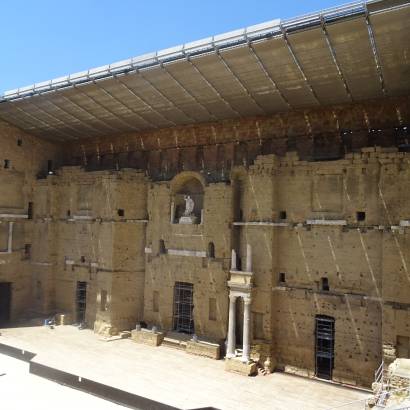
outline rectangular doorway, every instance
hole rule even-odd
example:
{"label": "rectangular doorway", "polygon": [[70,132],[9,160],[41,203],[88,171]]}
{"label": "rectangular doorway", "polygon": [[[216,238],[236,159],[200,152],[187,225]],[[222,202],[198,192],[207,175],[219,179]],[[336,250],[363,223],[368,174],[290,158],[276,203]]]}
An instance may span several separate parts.
{"label": "rectangular doorway", "polygon": [[77,283],[76,292],[76,322],[79,323],[84,323],[85,321],[86,306],[87,286],[87,282],[78,281]]}
{"label": "rectangular doorway", "polygon": [[193,305],[193,284],[189,283],[181,282],[176,282],[174,289],[174,301],[173,324],[173,330],[179,332],[190,334],[194,334]]}
{"label": "rectangular doorway", "polygon": [[9,282],[0,282],[0,326],[9,323],[10,319],[11,303],[11,283]]}
{"label": "rectangular doorway", "polygon": [[316,376],[319,378],[330,380],[332,379],[332,373],[334,365],[334,353],[335,323],[334,318],[325,316],[318,315],[316,317],[315,340],[316,338],[315,348],[316,370]]}

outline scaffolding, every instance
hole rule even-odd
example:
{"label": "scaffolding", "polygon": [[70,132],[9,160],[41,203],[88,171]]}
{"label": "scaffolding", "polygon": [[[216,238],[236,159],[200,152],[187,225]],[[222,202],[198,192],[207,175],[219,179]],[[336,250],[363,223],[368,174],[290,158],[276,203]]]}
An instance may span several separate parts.
{"label": "scaffolding", "polygon": [[87,282],[78,281],[77,283],[76,292],[76,319],[77,323],[81,324],[85,322],[86,305],[87,283]]}
{"label": "scaffolding", "polygon": [[184,282],[176,282],[174,289],[174,303],[173,324],[173,328],[175,331],[190,334],[194,334],[193,303],[193,284]]}
{"label": "scaffolding", "polygon": [[316,337],[316,376],[320,378],[332,380],[332,372],[334,365],[334,356],[335,322],[334,318],[318,315],[320,316],[316,316],[316,331],[315,329]]}

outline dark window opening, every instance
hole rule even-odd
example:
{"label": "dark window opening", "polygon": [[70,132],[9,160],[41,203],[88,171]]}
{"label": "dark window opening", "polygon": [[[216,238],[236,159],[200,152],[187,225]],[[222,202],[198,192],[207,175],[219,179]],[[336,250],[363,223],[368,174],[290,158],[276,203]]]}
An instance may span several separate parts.
{"label": "dark window opening", "polygon": [[22,146],[23,142],[22,139],[18,139],[17,141],[17,145],[20,146]]}
{"label": "dark window opening", "polygon": [[286,211],[280,211],[279,214],[279,219],[283,220],[287,219],[287,215]]}
{"label": "dark window opening", "polygon": [[52,160],[48,160],[47,163],[47,173],[50,175],[54,174],[53,167],[53,162]]}
{"label": "dark window opening", "polygon": [[69,219],[71,216],[71,211],[69,210],[67,210],[66,214]]}
{"label": "dark window opening", "polygon": [[264,314],[262,313],[258,313],[254,312],[253,315],[253,337],[256,339],[260,339],[258,340],[264,339]]}
{"label": "dark window opening", "polygon": [[7,324],[10,320],[11,306],[12,288],[12,284],[9,282],[0,282],[0,325]]}
{"label": "dark window opening", "polygon": [[159,312],[159,292],[157,291],[153,291],[153,312]]}
{"label": "dark window opening", "polygon": [[28,204],[28,208],[27,215],[28,219],[33,219],[33,202],[29,202]]}
{"label": "dark window opening", "polygon": [[176,282],[174,289],[174,301],[173,324],[173,330],[179,332],[190,334],[194,334],[193,303],[193,284],[189,283],[181,282]]}
{"label": "dark window opening", "polygon": [[123,217],[125,216],[125,212],[124,209],[119,209],[117,210],[118,216]]}
{"label": "dark window opening", "polygon": [[335,322],[334,318],[325,316],[317,315],[316,320],[315,336],[316,341],[315,346],[316,376],[323,379],[332,380],[332,372],[334,365],[334,350],[335,328]]}
{"label": "dark window opening", "polygon": [[80,261],[81,259],[81,263],[85,263],[86,259],[85,256],[81,256]]}
{"label": "dark window opening", "polygon": [[361,211],[360,211],[356,213],[356,218],[358,222],[363,221],[365,221],[366,216],[365,212]]}
{"label": "dark window opening", "polygon": [[5,159],[4,162],[4,169],[9,169],[10,167],[10,162],[12,162],[8,159]]}
{"label": "dark window opening", "polygon": [[210,242],[208,245],[208,257],[211,258],[215,258],[215,246],[213,242]]}
{"label": "dark window opening", "polygon": [[209,315],[208,317],[210,321],[216,321],[217,319],[217,307],[216,298],[210,298],[209,301]]}
{"label": "dark window opening", "polygon": [[329,285],[328,278],[324,277],[322,278],[321,279],[321,290],[324,291],[329,291],[330,289]]}
{"label": "dark window opening", "polygon": [[31,255],[31,244],[25,244],[24,249],[24,256],[26,259],[30,259]]}
{"label": "dark window opening", "polygon": [[159,254],[166,254],[166,249],[164,240],[161,239],[159,242]]}
{"label": "dark window opening", "polygon": [[280,273],[279,274],[279,282],[281,283],[285,283],[286,281],[286,274],[282,272]]}

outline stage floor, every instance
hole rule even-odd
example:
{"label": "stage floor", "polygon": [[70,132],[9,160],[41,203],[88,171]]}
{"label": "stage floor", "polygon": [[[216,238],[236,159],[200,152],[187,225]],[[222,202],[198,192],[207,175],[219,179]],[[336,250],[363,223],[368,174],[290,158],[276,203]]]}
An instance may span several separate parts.
{"label": "stage floor", "polygon": [[[37,354],[31,361],[76,375],[166,404],[184,409],[191,409],[210,406],[220,409],[244,410],[301,409],[305,410],[331,409],[346,403],[371,397],[368,393],[331,384],[280,373],[275,373],[265,376],[247,377],[225,372],[223,359],[218,361],[187,354],[183,351],[163,346],[153,347],[137,344],[129,339],[103,341],[90,330],[79,330],[73,326],[59,326],[54,329],[41,326],[22,326],[0,330],[0,343],[26,350]],[[344,406],[341,410],[364,409],[364,401]],[[2,398],[7,392],[2,392]]]}

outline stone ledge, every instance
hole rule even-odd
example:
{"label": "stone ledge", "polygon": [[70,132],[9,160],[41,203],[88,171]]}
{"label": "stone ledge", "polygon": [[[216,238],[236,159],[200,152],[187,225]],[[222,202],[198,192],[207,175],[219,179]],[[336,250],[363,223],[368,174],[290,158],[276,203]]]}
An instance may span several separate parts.
{"label": "stone ledge", "polygon": [[160,346],[164,338],[164,333],[160,332],[154,333],[150,331],[142,330],[137,330],[135,329],[131,331],[131,339],[135,342],[152,346]]}
{"label": "stone ledge", "polygon": [[225,370],[231,372],[239,374],[246,376],[251,376],[257,373],[257,364],[254,362],[245,363],[240,360],[240,358],[226,358],[225,361]]}
{"label": "stone ledge", "polygon": [[217,344],[199,341],[197,342],[191,340],[186,342],[186,352],[190,354],[206,357],[217,360],[221,359],[220,358],[220,346]]}

